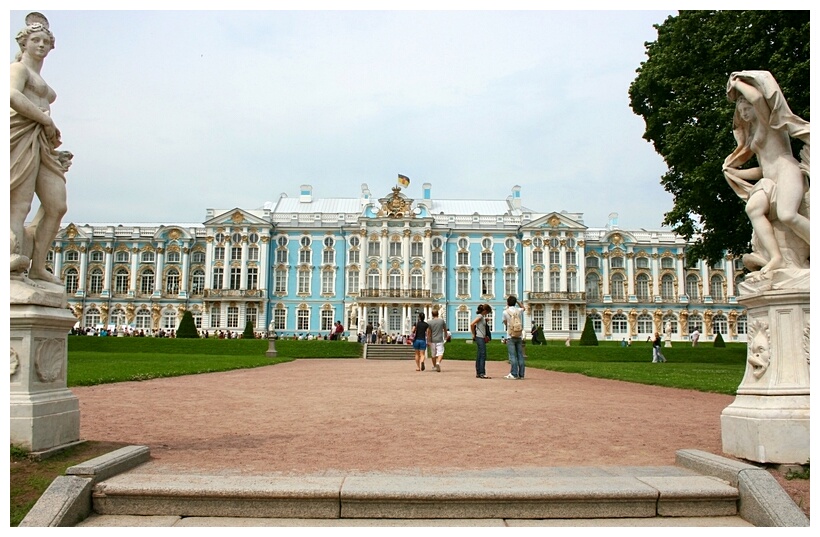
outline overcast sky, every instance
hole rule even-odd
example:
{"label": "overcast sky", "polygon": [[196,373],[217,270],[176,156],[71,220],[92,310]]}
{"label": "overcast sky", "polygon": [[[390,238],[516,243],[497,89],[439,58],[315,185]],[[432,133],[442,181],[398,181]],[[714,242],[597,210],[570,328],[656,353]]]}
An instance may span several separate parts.
{"label": "overcast sky", "polygon": [[[674,11],[93,11],[63,11],[37,6],[49,19],[57,45],[47,58],[41,74],[58,95],[52,111],[66,148],[76,155],[67,176],[69,209],[64,222],[203,222],[206,208],[258,208],[284,193],[298,197],[300,184],[313,184],[315,197],[357,197],[364,182],[376,197],[388,194],[399,172],[410,177],[409,197],[420,198],[422,182],[430,182],[434,198],[506,199],[514,185],[521,185],[523,204],[533,210],[583,212],[588,227],[604,226],[609,213],[618,212],[622,228],[660,228],[664,213],[672,208],[672,198],[658,182],[666,167],[643,136],[644,123],[629,107],[628,88],[645,56],[644,42],[657,39],[653,24],[661,24]],[[24,25],[25,11],[10,11],[10,62],[18,49],[14,36]]]}

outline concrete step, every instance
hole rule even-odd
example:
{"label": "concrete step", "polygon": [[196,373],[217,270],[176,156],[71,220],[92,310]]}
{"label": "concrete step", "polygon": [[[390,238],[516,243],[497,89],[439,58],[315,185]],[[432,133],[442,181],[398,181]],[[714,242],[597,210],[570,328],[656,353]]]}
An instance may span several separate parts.
{"label": "concrete step", "polygon": [[415,352],[411,345],[403,344],[365,344],[364,349],[364,358],[374,360],[386,360],[390,359],[405,360],[413,360]]}
{"label": "concrete step", "polygon": [[670,475],[662,471],[656,475],[540,476],[460,475],[413,476],[377,474],[338,476],[211,476],[144,474],[129,472],[98,483],[92,491],[92,508],[97,515],[140,516],[222,517],[326,519],[576,519],[682,517],[732,517],[737,515],[738,490],[717,478],[698,475]]}

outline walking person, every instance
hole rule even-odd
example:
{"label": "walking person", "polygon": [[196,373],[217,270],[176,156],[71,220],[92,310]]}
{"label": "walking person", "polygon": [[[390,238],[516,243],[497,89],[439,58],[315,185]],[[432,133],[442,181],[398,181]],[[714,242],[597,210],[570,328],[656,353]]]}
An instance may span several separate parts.
{"label": "walking person", "polygon": [[653,342],[653,358],[652,363],[666,362],[666,359],[663,355],[661,351],[661,337],[659,332],[655,332],[655,338]]}
{"label": "walking person", "polygon": [[425,366],[427,343],[427,336],[429,325],[424,321],[425,317],[425,313],[421,312],[418,315],[418,320],[413,329],[413,341],[412,345],[415,351],[416,371],[425,371]]}
{"label": "walking person", "polygon": [[484,315],[484,305],[478,305],[475,318],[470,325],[470,330],[472,334],[474,343],[476,344],[476,378],[485,379],[491,378],[486,375],[486,347],[488,331],[488,327]]}
{"label": "walking person", "polygon": [[503,313],[503,322],[507,331],[507,338],[506,343],[508,350],[508,354],[511,365],[511,371],[504,379],[524,379],[525,373],[525,359],[523,347],[523,318],[524,308],[518,306],[518,302],[516,297],[511,295],[507,300],[507,307]]}
{"label": "walking person", "polygon": [[433,365],[433,369],[439,373],[441,370],[440,365],[443,358],[444,350],[445,336],[447,329],[445,321],[439,317],[439,310],[435,307],[432,311],[432,317],[428,324],[428,344],[431,349],[431,354]]}
{"label": "walking person", "polygon": [[696,328],[693,333],[691,335],[692,347],[696,347],[698,343],[700,335],[700,333]]}

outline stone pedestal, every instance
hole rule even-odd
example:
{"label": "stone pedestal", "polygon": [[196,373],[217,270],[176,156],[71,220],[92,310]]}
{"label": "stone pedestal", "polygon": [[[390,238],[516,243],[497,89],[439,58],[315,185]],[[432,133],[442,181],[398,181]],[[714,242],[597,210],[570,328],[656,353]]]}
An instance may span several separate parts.
{"label": "stone pedestal", "polygon": [[80,420],[79,401],[67,387],[67,335],[77,319],[65,308],[13,303],[10,307],[10,442],[34,452],[40,452],[74,443],[80,440]]}
{"label": "stone pedestal", "polygon": [[275,345],[275,339],[274,337],[270,337],[268,338],[269,344],[269,346],[266,352],[266,357],[276,357],[277,355],[277,351]]}
{"label": "stone pedestal", "polygon": [[748,327],[747,338],[747,361],[745,375],[738,389],[736,400],[721,413],[722,442],[724,453],[755,462],[785,464],[806,464],[810,459],[810,382],[809,371],[810,349],[809,344],[810,296],[808,291],[770,290],[743,296],[738,301],[747,308]]}

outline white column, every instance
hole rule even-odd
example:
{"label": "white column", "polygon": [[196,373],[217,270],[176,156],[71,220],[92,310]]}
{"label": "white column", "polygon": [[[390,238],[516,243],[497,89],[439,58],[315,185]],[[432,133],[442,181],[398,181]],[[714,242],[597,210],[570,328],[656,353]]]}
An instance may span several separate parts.
{"label": "white column", "polygon": [[213,247],[214,249],[213,241],[213,237],[208,237],[206,240],[206,247],[205,272],[205,288],[209,289],[213,289]]}
{"label": "white column", "polygon": [[635,295],[634,276],[634,255],[632,246],[627,246],[627,254],[625,260],[627,272],[627,301],[630,297]]}
{"label": "white column", "polygon": [[269,248],[269,241],[265,240],[265,236],[260,238],[259,255],[259,276],[258,274],[259,282],[259,289],[264,290],[268,290],[267,278],[269,266],[268,254]]}
{"label": "white column", "polygon": [[431,237],[431,230],[427,229],[424,233],[423,242],[424,270],[424,288],[430,291],[431,287],[432,278]]}
{"label": "white column", "polygon": [[560,241],[559,253],[560,269],[560,292],[568,292],[567,277],[566,252],[566,238],[562,238]]}
{"label": "white column", "polygon": [[[523,279],[522,286],[524,296],[518,298],[526,303],[529,299],[528,293],[532,291],[532,238],[530,237],[526,239],[522,239],[522,257],[521,264],[523,268],[521,275]],[[496,263],[496,266],[503,266],[503,263]],[[502,271],[502,278],[504,277],[504,273]],[[504,282],[502,285],[506,285]]]}
{"label": "white column", "polygon": [[[602,289],[604,297],[610,295],[609,270],[609,255],[602,255],[602,271],[603,287]],[[602,254],[608,254],[608,245],[605,245]]]}
{"label": "white column", "polygon": [[156,273],[155,282],[154,295],[161,295],[162,291],[163,276],[164,262],[164,243],[160,243],[156,251]]}
{"label": "white column", "polygon": [[735,275],[734,272],[734,259],[724,259],[725,272],[727,280],[727,296],[725,297],[727,301],[731,297],[735,295],[734,282]]}
{"label": "white column", "polygon": [[113,259],[111,243],[107,243],[104,249],[105,253],[103,283],[102,296],[110,296],[111,292],[112,271]]}
{"label": "white column", "polygon": [[700,262],[699,260],[701,272],[701,278],[703,289],[703,297],[711,296],[711,289],[709,277],[709,265],[707,261],[701,260]]}
{"label": "white column", "polygon": [[247,237],[243,237],[241,249],[241,261],[240,290],[247,290],[247,277],[248,255],[248,244]]}
{"label": "white column", "polygon": [[383,228],[381,232],[380,242],[381,256],[381,268],[380,289],[388,289],[388,232],[387,228]]}
{"label": "white column", "polygon": [[659,285],[660,279],[659,275],[660,271],[660,262],[659,257],[657,252],[657,248],[652,248],[651,263],[652,282],[653,288],[653,296],[660,296],[661,293]]}
{"label": "white column", "polygon": [[410,235],[411,233],[409,228],[405,228],[403,232],[402,242],[403,256],[404,257],[402,285],[403,289],[407,290],[411,288],[410,281]]}
{"label": "white column", "polygon": [[54,248],[53,270],[53,274],[59,278],[62,278],[61,273],[62,258],[62,254],[63,248],[59,245]]}
{"label": "white column", "polygon": [[190,249],[188,245],[183,245],[182,252],[182,263],[180,287],[180,295],[188,296],[189,269],[190,265],[189,261],[190,255]]}
{"label": "white column", "polygon": [[83,295],[86,294],[87,264],[87,249],[86,245],[81,245],[80,250],[80,266],[78,288],[78,293]]}
{"label": "white column", "polygon": [[684,258],[684,254],[679,252],[676,256],[676,266],[678,277],[678,297],[684,296],[685,292],[685,279]]}

